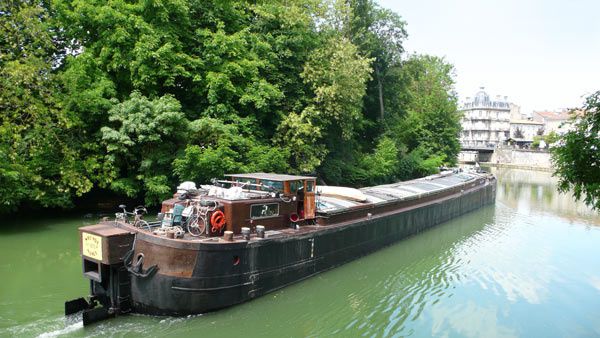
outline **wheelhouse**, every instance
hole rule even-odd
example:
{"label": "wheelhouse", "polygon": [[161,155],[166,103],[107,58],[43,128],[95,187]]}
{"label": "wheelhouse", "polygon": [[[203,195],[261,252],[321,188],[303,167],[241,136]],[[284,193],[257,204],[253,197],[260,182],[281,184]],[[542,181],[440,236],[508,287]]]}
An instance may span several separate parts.
{"label": "wheelhouse", "polygon": [[[316,181],[315,177],[277,174],[269,173],[226,174],[224,180],[214,180],[211,185],[201,185],[198,190],[192,181],[182,189],[179,189],[172,199],[164,201],[161,212],[165,215],[163,226],[186,226],[192,236],[196,231],[199,237],[210,237],[219,236],[225,231],[231,231],[235,234],[240,234],[243,228],[255,229],[259,224],[267,230],[274,230],[298,226],[304,224],[314,223],[316,216],[316,204],[315,197]],[[198,224],[199,228],[189,225]],[[194,215],[198,216],[196,221]]]}
{"label": "wheelhouse", "polygon": [[[247,174],[235,174],[225,175],[234,186],[239,186],[251,190],[265,191],[270,192],[272,196],[278,196],[285,203],[292,203],[294,207],[289,217],[293,221],[313,220],[315,217],[315,193],[316,181],[315,177],[277,174],[269,173],[251,173]],[[275,202],[269,206],[263,205],[268,214],[274,214]],[[251,212],[251,219],[257,218],[254,212]],[[252,210],[258,210],[256,204]]]}

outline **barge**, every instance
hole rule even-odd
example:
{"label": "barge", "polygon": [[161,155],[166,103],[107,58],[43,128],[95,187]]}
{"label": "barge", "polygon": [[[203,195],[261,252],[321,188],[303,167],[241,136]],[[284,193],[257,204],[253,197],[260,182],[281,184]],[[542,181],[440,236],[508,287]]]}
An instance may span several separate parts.
{"label": "barge", "polygon": [[316,177],[259,173],[227,175],[224,180],[213,180],[212,184],[196,186],[193,182],[183,182],[171,199],[165,200],[156,221],[144,220],[145,207],[138,207],[131,213],[123,207],[114,219],[79,228],[83,274],[90,282],[90,295],[86,298],[79,298],[65,302],[65,315],[82,312],[84,325],[110,317],[131,312],[144,314],[177,316],[204,313],[247,301],[350,261],[433,226],[493,202],[495,198],[496,180],[492,174],[447,171],[436,175],[409,181],[357,189],[340,187],[316,186]]}

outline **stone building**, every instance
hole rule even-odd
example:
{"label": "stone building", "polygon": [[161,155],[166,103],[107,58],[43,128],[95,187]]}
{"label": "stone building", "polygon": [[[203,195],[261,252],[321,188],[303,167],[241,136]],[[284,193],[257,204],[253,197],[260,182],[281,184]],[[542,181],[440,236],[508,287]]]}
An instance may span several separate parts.
{"label": "stone building", "polygon": [[484,91],[482,86],[473,99],[469,98],[462,104],[461,111],[463,112],[462,125],[463,130],[460,140],[463,148],[493,148],[502,143],[510,137],[510,127],[511,105],[507,100],[506,96],[502,97],[497,95],[495,99],[490,99],[489,95]]}
{"label": "stone building", "polygon": [[555,111],[534,111],[532,115],[534,121],[540,122],[544,124],[544,134],[547,134],[553,131],[559,134],[563,134],[570,129],[571,125],[570,119],[571,115],[570,110],[566,109]]}
{"label": "stone building", "polygon": [[525,144],[529,144],[533,142],[533,138],[541,132],[543,132],[545,127],[543,122],[534,121],[530,119],[510,119],[510,137],[514,140],[518,142],[522,142]]}

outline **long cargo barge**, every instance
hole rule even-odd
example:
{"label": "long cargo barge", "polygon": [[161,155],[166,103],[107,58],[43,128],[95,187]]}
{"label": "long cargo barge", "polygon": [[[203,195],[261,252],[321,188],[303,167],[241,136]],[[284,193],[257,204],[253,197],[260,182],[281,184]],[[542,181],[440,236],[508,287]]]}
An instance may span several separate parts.
{"label": "long cargo barge", "polygon": [[315,177],[258,173],[228,175],[225,179],[197,187],[193,182],[183,182],[172,198],[164,201],[156,222],[143,220],[145,208],[139,207],[128,213],[125,208],[112,219],[79,229],[83,271],[90,284],[89,298],[79,298],[65,303],[65,315],[83,311],[84,325],[113,316],[131,312],[148,314],[177,316],[204,313],[247,301],[340,265],[455,217],[494,202],[496,185],[494,175],[448,171],[416,180],[359,189],[316,185]]}

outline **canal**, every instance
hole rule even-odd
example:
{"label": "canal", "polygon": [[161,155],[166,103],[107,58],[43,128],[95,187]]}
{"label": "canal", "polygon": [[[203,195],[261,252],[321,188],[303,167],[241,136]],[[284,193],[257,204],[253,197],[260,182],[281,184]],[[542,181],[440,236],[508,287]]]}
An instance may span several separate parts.
{"label": "canal", "polygon": [[433,336],[456,337],[577,337],[600,336],[600,217],[582,204],[556,191],[556,179],[544,172],[503,169],[493,171],[499,179],[496,204],[463,216],[331,271],[244,304],[213,313],[183,318],[156,317],[136,315],[122,317],[84,328],[77,317],[67,321],[62,315],[64,300],[87,294],[87,285],[81,274],[81,263],[78,250],[77,226],[93,223],[93,219],[81,217],[38,219],[33,215],[28,219],[3,221],[0,228],[0,336],[99,336],[177,336],[232,337],[242,335],[249,337],[318,337],[329,336],[352,337],[424,337]]}

